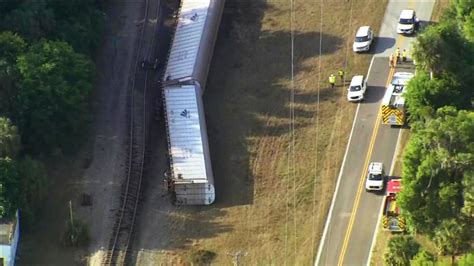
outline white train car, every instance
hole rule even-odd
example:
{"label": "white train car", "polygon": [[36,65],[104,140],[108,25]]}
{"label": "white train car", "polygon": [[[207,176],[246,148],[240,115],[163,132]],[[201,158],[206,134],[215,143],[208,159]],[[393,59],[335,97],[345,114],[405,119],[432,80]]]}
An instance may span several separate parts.
{"label": "white train car", "polygon": [[215,198],[214,178],[212,170],[202,97],[203,87],[206,81],[210,63],[224,5],[224,0],[182,0],[177,23],[165,71],[163,83],[163,92],[170,164],[168,179],[170,186],[176,197],[176,203],[182,205],[208,205],[214,202]]}

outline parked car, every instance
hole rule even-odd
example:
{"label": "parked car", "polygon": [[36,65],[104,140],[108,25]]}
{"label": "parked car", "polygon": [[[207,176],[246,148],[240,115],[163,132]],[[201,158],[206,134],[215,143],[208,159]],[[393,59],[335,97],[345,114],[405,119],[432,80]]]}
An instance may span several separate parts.
{"label": "parked car", "polygon": [[416,16],[416,12],[413,10],[405,9],[407,10],[402,10],[401,15],[400,13],[399,21],[397,25],[397,33],[402,34],[412,34],[418,29],[419,25],[419,21],[417,17]]}
{"label": "parked car", "polygon": [[368,173],[366,183],[366,191],[382,191],[384,188],[384,172],[383,163],[379,162],[371,162],[369,165]]}
{"label": "parked car", "polygon": [[348,89],[347,99],[352,102],[355,101],[361,101],[364,99],[364,95],[366,91],[367,87],[366,79],[365,81],[363,75],[358,75],[353,77],[349,86]]}
{"label": "parked car", "polygon": [[368,26],[361,26],[356,33],[355,39],[353,45],[353,51],[356,52],[365,52],[369,51],[374,38],[372,29]]}

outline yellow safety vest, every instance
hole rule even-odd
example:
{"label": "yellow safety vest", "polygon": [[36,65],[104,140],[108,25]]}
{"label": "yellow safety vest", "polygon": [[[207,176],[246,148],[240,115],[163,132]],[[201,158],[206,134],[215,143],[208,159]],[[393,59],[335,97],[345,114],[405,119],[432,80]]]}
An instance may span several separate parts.
{"label": "yellow safety vest", "polygon": [[406,57],[407,56],[407,52],[405,51],[403,51],[402,54],[403,57]]}
{"label": "yellow safety vest", "polygon": [[331,83],[335,83],[336,79],[337,78],[333,75],[332,74],[329,78],[329,82]]}

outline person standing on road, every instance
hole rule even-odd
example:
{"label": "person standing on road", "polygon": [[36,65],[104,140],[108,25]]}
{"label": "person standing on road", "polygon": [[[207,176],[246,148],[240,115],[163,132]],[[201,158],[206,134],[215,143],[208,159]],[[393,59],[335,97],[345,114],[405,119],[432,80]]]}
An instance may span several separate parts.
{"label": "person standing on road", "polygon": [[331,86],[331,88],[334,88],[336,80],[336,76],[333,74],[332,73],[329,77],[329,82]]}
{"label": "person standing on road", "polygon": [[343,68],[339,69],[338,74],[341,80],[341,84],[344,85],[344,74],[345,74],[343,69],[341,69]]}
{"label": "person standing on road", "polygon": [[407,58],[407,51],[404,49],[403,48],[402,55],[402,62],[406,62]]}
{"label": "person standing on road", "polygon": [[400,49],[398,46],[395,53],[396,59],[396,63],[399,63],[400,61]]}
{"label": "person standing on road", "polygon": [[389,59],[389,67],[392,68],[394,67],[394,58],[393,54],[390,54]]}

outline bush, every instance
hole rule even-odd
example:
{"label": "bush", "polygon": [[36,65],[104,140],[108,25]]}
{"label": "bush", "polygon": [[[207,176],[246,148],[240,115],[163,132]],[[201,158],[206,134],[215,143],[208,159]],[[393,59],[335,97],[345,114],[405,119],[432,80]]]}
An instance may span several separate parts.
{"label": "bush", "polygon": [[416,266],[434,266],[437,259],[434,255],[430,253],[425,250],[420,250],[413,259],[412,261],[411,259],[411,265]]}
{"label": "bush", "polygon": [[196,250],[198,251],[193,251],[190,256],[190,259],[192,264],[201,265],[206,265],[211,264],[211,262],[215,259],[216,255],[214,252],[206,250]]}
{"label": "bush", "polygon": [[414,240],[412,236],[395,236],[389,240],[389,242],[384,255],[384,260],[387,265],[396,266],[406,266],[410,265],[410,260],[417,254],[420,247],[419,243]]}

